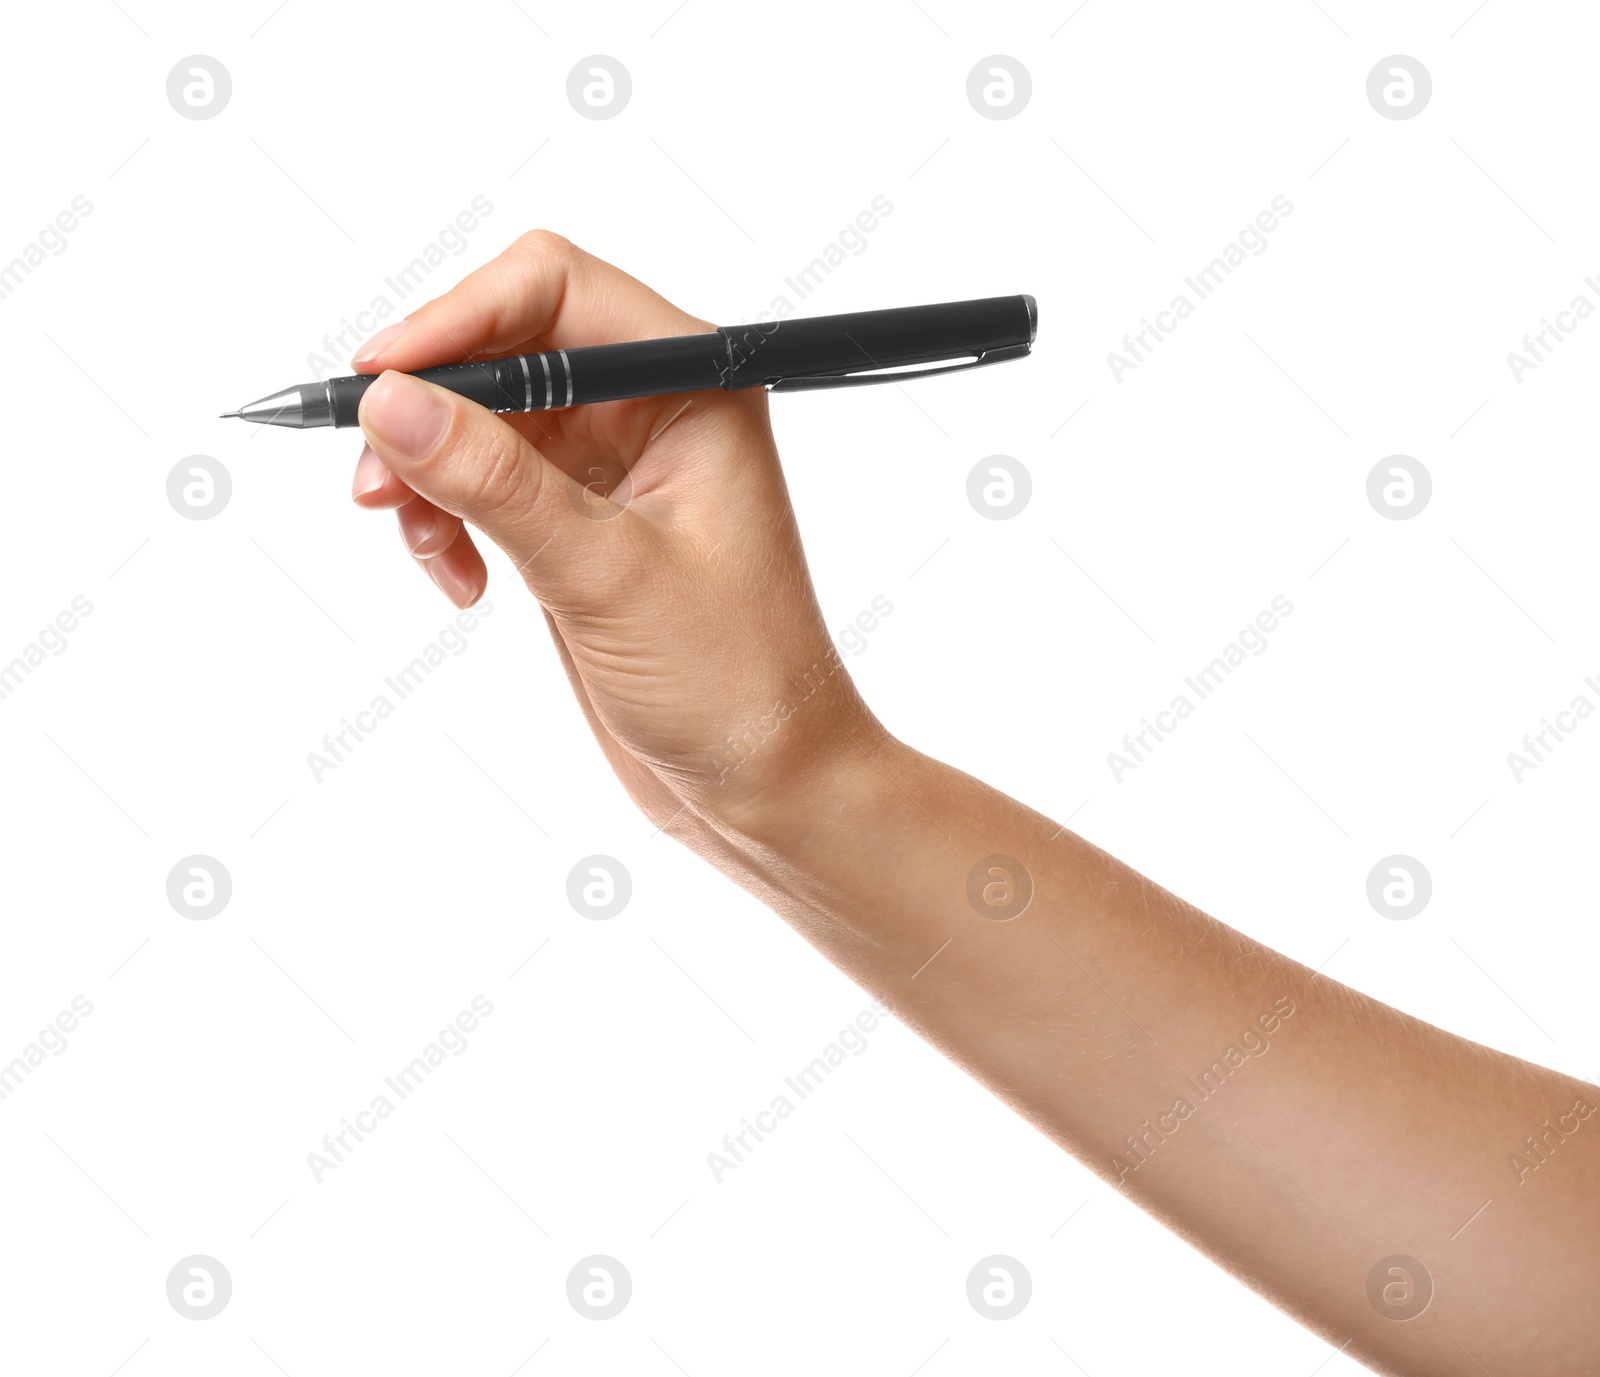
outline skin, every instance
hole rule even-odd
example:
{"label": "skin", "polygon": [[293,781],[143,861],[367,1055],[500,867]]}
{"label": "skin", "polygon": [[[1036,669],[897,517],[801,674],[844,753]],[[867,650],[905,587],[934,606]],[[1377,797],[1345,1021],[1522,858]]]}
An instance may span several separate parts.
{"label": "skin", "polygon": [[[355,501],[395,509],[410,553],[458,607],[478,600],[488,577],[468,524],[500,546],[540,603],[576,698],[612,767],[646,816],[771,906],[851,978],[1080,1161],[1255,1290],[1377,1372],[1428,1377],[1476,1373],[1590,1377],[1600,1369],[1600,1093],[1592,1086],[1447,1033],[1313,972],[1213,919],[1024,805],[894,739],[872,716],[830,646],[784,484],[763,390],[696,393],[505,418],[401,373],[450,361],[710,330],[633,279],[552,234],[536,231],[357,354],[362,372],[384,372],[365,395]],[[1369,1274],[1396,1255],[1420,1261],[1435,1291],[1420,1316],[1400,1319],[1420,1277],[1378,1269],[1391,1300],[1369,1301]],[[1006,905],[1031,885],[1028,907],[1012,918]]]}

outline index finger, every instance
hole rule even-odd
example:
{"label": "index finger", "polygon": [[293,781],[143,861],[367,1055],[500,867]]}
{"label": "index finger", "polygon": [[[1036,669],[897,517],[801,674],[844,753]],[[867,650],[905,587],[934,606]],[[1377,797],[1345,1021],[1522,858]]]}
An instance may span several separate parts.
{"label": "index finger", "polygon": [[716,328],[679,309],[633,277],[550,232],[537,229],[522,236],[503,253],[406,318],[397,334],[382,332],[352,360],[358,373],[376,373],[388,368],[404,372],[483,357],[703,332]]}

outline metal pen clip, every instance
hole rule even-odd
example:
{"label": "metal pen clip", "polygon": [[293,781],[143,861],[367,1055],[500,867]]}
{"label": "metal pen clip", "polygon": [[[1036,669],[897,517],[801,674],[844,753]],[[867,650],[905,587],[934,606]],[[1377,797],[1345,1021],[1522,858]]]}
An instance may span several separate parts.
{"label": "metal pen clip", "polygon": [[800,391],[891,382],[950,373],[1024,357],[1031,353],[1031,342],[981,351],[968,361],[935,367],[907,366],[868,368],[850,372],[780,378],[766,384],[768,391]]}

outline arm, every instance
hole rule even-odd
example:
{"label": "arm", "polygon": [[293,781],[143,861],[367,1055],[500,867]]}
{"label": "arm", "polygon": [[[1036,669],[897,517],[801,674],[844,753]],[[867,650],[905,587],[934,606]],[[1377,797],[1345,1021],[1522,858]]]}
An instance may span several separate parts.
{"label": "arm", "polygon": [[[814,794],[739,820],[750,858],[735,872],[864,987],[892,998],[898,1015],[1068,1151],[1214,1260],[1328,1340],[1381,1371],[1409,1375],[1535,1372],[1574,1377],[1600,1365],[1600,1113],[1595,1088],[1451,1035],[1315,973],[1206,916],[1092,845],[976,780],[880,735],[843,754]],[[991,869],[995,919],[968,902],[975,859],[1010,857]],[[1034,893],[1020,917],[1000,919],[1027,889]],[[1437,1292],[1423,1314],[1405,1321],[1430,1284]],[[1488,1200],[1493,1204],[1455,1239],[1451,1237]]]}
{"label": "arm", "polygon": [[[502,546],[542,604],[574,693],[611,765],[649,817],[770,905],[853,979],[1055,1141],[1249,1285],[1377,1370],[1410,1376],[1486,1371],[1587,1377],[1600,1367],[1600,1100],[1590,1086],[1450,1035],[1320,976],[1210,918],[1033,810],[895,740],[863,705],[832,647],[815,601],[760,392],[657,399],[502,419],[427,384],[391,374],[366,392],[357,501],[396,507],[411,551],[460,606],[482,595],[486,574],[463,517]],[[631,279],[555,237],[536,233],[420,311],[357,366],[409,370],[457,359],[709,329]]]}

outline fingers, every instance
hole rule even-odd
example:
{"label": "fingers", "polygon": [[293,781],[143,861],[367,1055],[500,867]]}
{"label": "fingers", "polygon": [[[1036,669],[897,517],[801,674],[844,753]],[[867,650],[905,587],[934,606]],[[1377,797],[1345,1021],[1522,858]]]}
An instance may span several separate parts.
{"label": "fingers", "polygon": [[369,445],[364,445],[355,470],[352,486],[352,498],[359,505],[368,509],[384,509],[400,507],[412,500],[416,494],[391,472]]}
{"label": "fingers", "polygon": [[[487,579],[481,556],[460,523],[470,521],[506,549],[547,607],[571,588],[592,596],[622,562],[598,554],[625,544],[624,521],[578,520],[584,506],[574,485],[508,423],[450,392],[397,374],[477,357],[706,331],[714,328],[677,308],[627,274],[548,232],[534,231],[443,295],[377,333],[354,357],[360,373],[390,372],[371,386],[361,405],[361,423],[369,444],[357,464],[351,493],[358,506],[398,510],[401,533],[412,553],[453,601],[480,597]],[[579,562],[591,565],[590,576],[579,580],[574,572]],[[646,408],[639,408],[640,424],[651,423]]]}
{"label": "fingers", "polygon": [[466,359],[513,352],[527,346],[552,349],[707,331],[715,328],[680,310],[631,276],[544,230],[525,234],[496,259],[469,275],[450,291],[375,335],[352,360],[358,372],[373,373],[387,368],[405,372]]}
{"label": "fingers", "polygon": [[482,595],[487,585],[487,570],[483,559],[469,533],[458,526],[456,537],[442,552],[432,557],[416,557],[418,563],[441,591],[456,607],[464,609],[476,603]]}
{"label": "fingers", "polygon": [[366,390],[358,416],[370,447],[395,477],[419,497],[401,508],[402,530],[415,554],[454,550],[460,542],[460,518],[472,522],[506,550],[541,600],[563,602],[575,595],[585,603],[621,562],[605,558],[626,539],[627,513],[607,523],[583,520],[572,482],[499,416],[452,392],[405,374],[387,371]]}
{"label": "fingers", "polygon": [[400,507],[398,513],[400,531],[410,553],[419,560],[429,560],[444,553],[462,532],[462,523],[459,517],[444,511],[423,497],[414,497],[411,501]]}
{"label": "fingers", "polygon": [[358,462],[353,483],[353,499],[367,509],[397,508],[399,530],[410,554],[441,591],[459,608],[469,607],[481,597],[487,585],[487,570],[481,555],[458,517],[443,511],[411,489],[390,471],[370,445],[364,446]]}

